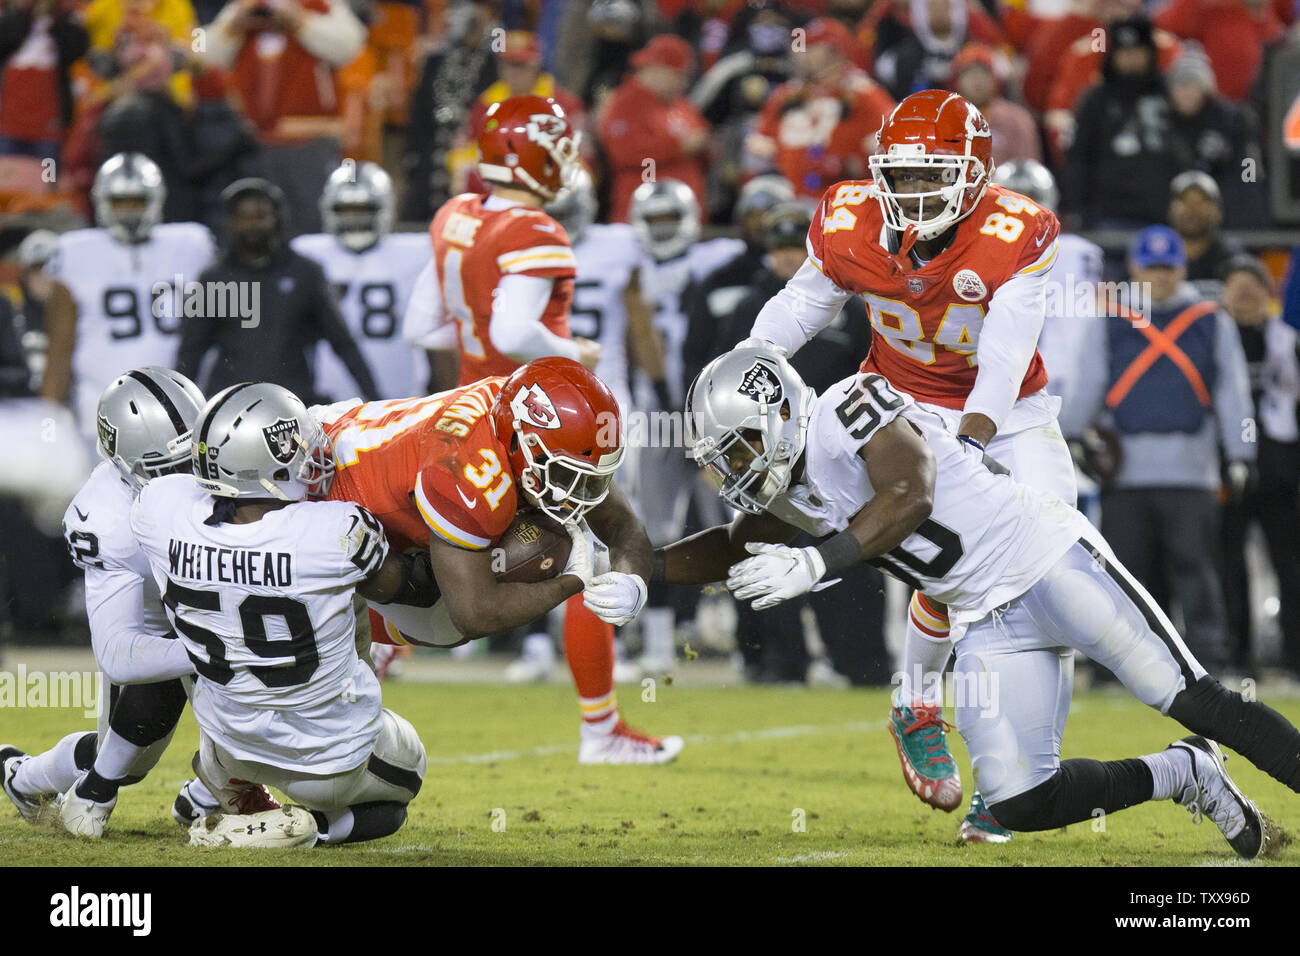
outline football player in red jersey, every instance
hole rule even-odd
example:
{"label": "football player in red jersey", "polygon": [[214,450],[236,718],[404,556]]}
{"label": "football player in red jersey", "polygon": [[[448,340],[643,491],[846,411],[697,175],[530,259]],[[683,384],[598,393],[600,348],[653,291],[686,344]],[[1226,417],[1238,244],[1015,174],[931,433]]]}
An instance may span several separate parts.
{"label": "football player in red jersey", "polygon": [[[600,344],[583,338],[571,338],[568,323],[577,264],[564,228],[540,207],[573,181],[580,167],[578,155],[579,137],[554,99],[527,95],[508,98],[490,107],[479,140],[479,176],[492,186],[489,194],[463,194],[450,199],[436,214],[430,226],[434,257],[416,283],[405,321],[405,338],[434,352],[434,369],[446,369],[449,350],[459,349],[459,381],[462,387],[488,376],[508,375],[522,363],[546,356],[562,356],[594,369],[600,358]],[[566,604],[564,632],[565,653],[581,699],[586,723],[613,713],[613,628],[577,599]]]}
{"label": "football player in red jersey", "polygon": [[[1074,467],[1056,420],[1060,402],[1044,390],[1048,375],[1036,347],[1044,319],[1046,278],[1057,253],[1058,222],[1051,212],[992,182],[992,135],[986,119],[963,97],[946,91],[928,90],[910,95],[896,107],[882,126],[878,152],[868,159],[872,179],[843,182],[826,190],[808,235],[806,264],[758,316],[751,335],[793,353],[833,319],[852,294],[865,299],[875,335],[862,371],[878,373],[942,416],[974,454],[986,454],[1023,482],[1076,502]],[[916,593],[911,603],[903,671],[891,715],[891,728],[909,785],[927,803],[951,812],[961,801],[961,781],[945,741],[938,690],[952,645],[946,610]],[[981,841],[1011,836],[990,820],[977,793],[962,828],[963,839]]]}
{"label": "football player in red jersey", "polygon": [[[645,603],[652,551],[643,527],[611,480],[622,460],[621,415],[616,399],[594,374],[571,360],[555,357],[531,361],[506,378],[496,376],[429,397],[361,404],[353,401],[313,409],[334,446],[336,474],[328,497],[363,504],[383,525],[392,548],[429,547],[431,572],[442,595],[431,608],[371,604],[372,637],[377,641],[448,646],[525,624],[569,600],[567,618],[575,618],[575,604],[606,631],[569,658],[583,713],[579,759],[582,763],[665,763],[682,749],[681,737],[653,738],[631,729],[620,718],[613,690],[613,625],[629,622]],[[569,563],[558,577],[535,584],[501,583],[495,578],[493,546],[511,524],[519,507],[536,506],[563,523],[575,542]],[[597,574],[584,520],[609,550],[609,570]],[[574,638],[566,625],[566,643]]]}
{"label": "football player in red jersey", "polygon": [[430,226],[434,257],[417,281],[407,313],[404,334],[408,340],[438,353],[459,349],[459,384],[466,385],[488,376],[509,374],[522,363],[545,356],[563,356],[594,369],[601,349],[594,341],[571,338],[568,326],[576,264],[565,229],[542,209],[579,170],[578,135],[555,100],[527,94],[504,100],[489,107],[479,142],[479,174],[491,187],[490,193],[466,193],[453,197],[438,210]]}

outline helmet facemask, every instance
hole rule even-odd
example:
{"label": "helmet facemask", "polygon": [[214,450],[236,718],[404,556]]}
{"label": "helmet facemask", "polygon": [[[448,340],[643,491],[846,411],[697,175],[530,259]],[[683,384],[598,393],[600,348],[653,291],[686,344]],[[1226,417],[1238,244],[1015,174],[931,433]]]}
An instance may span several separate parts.
{"label": "helmet facemask", "polygon": [[325,229],[337,237],[340,243],[350,251],[358,253],[366,251],[376,245],[382,237],[385,231],[381,222],[382,211],[378,205],[340,204],[330,207],[324,219]]}
{"label": "helmet facemask", "polygon": [[548,449],[540,435],[525,431],[516,424],[516,440],[526,463],[519,477],[521,487],[532,503],[556,520],[564,524],[576,523],[607,497],[615,473],[622,461],[623,448],[602,456],[596,464]]}
{"label": "helmet facemask", "polygon": [[99,437],[98,445],[101,455],[113,464],[135,494],[139,493],[151,479],[165,475],[190,473],[192,469],[191,458],[191,429],[167,441],[164,454],[149,450],[138,458],[128,459],[119,454],[110,454],[108,450],[116,444],[110,437],[115,429],[101,414],[97,422]]}
{"label": "helmet facemask", "polygon": [[331,487],[336,468],[332,445],[322,426],[313,419],[309,418],[306,437],[300,432],[294,437],[303,458],[297,468],[298,478],[306,487],[306,498],[323,498],[327,496]]}
{"label": "helmet facemask", "polygon": [[[718,490],[721,497],[733,507],[751,514],[762,514],[776,497],[789,487],[794,463],[802,449],[802,441],[792,441],[780,434],[787,430],[778,410],[779,427],[773,427],[772,414],[752,416],[728,431],[717,441],[708,438],[697,441],[693,450],[697,462]],[[788,399],[780,406],[788,412]]]}
{"label": "helmet facemask", "polygon": [[[898,144],[890,147],[887,153],[874,155],[868,159],[875,181],[872,190],[879,203],[887,226],[901,234],[912,228],[918,240],[929,240],[941,235],[967,215],[975,206],[987,185],[989,172],[977,156],[969,155],[927,154],[922,144]],[[900,179],[909,174],[931,177],[937,172],[943,184],[912,192],[899,189]]]}

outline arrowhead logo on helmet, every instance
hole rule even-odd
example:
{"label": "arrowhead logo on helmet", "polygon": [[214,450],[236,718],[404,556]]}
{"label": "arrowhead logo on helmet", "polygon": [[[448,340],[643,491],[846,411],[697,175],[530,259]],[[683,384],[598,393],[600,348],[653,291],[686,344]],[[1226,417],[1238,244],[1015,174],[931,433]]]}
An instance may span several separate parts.
{"label": "arrowhead logo on helmet", "polygon": [[516,418],[536,427],[546,429],[557,429],[561,427],[559,416],[550,398],[540,386],[533,382],[527,389],[519,391],[511,401],[511,408]]}

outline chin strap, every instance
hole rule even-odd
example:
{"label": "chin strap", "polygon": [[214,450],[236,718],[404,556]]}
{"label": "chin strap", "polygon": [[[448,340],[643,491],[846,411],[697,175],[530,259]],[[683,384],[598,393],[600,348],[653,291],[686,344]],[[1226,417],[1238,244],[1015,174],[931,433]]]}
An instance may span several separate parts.
{"label": "chin strap", "polygon": [[912,271],[912,264],[909,255],[917,240],[917,228],[913,225],[908,225],[904,232],[900,244],[899,250],[891,256],[891,262],[895,270],[901,274],[906,275]]}

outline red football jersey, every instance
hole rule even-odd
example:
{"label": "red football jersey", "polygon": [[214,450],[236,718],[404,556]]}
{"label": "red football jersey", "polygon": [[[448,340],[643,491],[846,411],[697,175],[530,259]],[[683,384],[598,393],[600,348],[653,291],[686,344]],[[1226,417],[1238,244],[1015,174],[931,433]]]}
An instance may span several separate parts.
{"label": "red football jersey", "polygon": [[[808,237],[808,254],[816,266],[840,288],[863,296],[875,334],[862,370],[882,374],[890,383],[921,401],[961,410],[977,378],[976,350],[988,302],[999,287],[1017,274],[1049,269],[1054,259],[1059,222],[1051,212],[1000,186],[990,185],[971,213],[959,223],[954,240],[942,253],[920,268],[891,254],[880,244],[885,225],[877,200],[868,197],[869,181],[844,182],[827,190],[816,213]],[[1037,392],[1048,382],[1041,356],[1035,352],[1017,397]]]}
{"label": "red football jersey", "polygon": [[336,473],[328,498],[362,504],[381,522],[393,547],[427,546],[431,531],[452,544],[472,550],[484,550],[510,526],[517,508],[516,490],[505,447],[493,433],[489,411],[505,379],[494,377],[429,397],[373,402],[356,406],[323,425],[335,449]]}
{"label": "red football jersey", "polygon": [[495,211],[483,208],[488,195],[467,193],[452,198],[439,209],[430,226],[434,261],[440,283],[444,309],[458,324],[460,336],[460,385],[468,385],[490,376],[509,374],[521,364],[494,349],[489,333],[494,293],[505,275],[527,275],[555,279],[552,294],[540,320],[550,332],[569,338],[568,315],[572,300],[576,263],[565,229],[543,210],[517,206]]}

